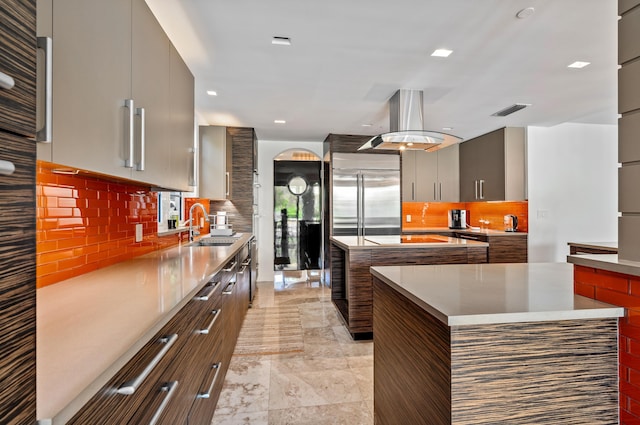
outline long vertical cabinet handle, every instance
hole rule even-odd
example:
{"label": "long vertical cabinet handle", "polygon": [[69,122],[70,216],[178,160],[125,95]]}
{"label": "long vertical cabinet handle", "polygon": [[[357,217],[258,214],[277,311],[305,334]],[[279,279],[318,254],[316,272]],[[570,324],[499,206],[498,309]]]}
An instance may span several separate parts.
{"label": "long vertical cabinet handle", "polygon": [[15,80],[9,75],[2,72],[0,72],[0,88],[7,90],[12,90],[15,85]]}
{"label": "long vertical cabinet handle", "polygon": [[128,146],[126,146],[126,151],[127,157],[125,158],[125,162],[124,166],[127,168],[133,168],[135,159],[134,158],[134,117],[135,113],[134,100],[132,99],[125,99],[125,106],[128,110],[128,127],[126,132],[126,136],[128,139]]}
{"label": "long vertical cabinet handle", "polygon": [[[210,399],[213,389],[218,378],[221,367],[221,362],[217,363],[213,364],[209,373],[213,372],[213,377],[210,382],[210,385],[204,390],[200,390],[195,398],[202,399]],[[206,382],[208,381],[203,381]]]}
{"label": "long vertical cabinet handle", "polygon": [[478,180],[476,180],[474,181],[475,187],[475,198],[477,201],[478,197]]}
{"label": "long vertical cabinet handle", "polygon": [[140,156],[137,161],[136,168],[137,171],[145,171],[145,160],[146,152],[145,154],[146,140],[146,135],[145,131],[146,129],[145,108],[135,108],[135,115],[140,117]]}
{"label": "long vertical cabinet handle", "polygon": [[45,54],[44,97],[44,120],[42,128],[36,131],[36,142],[49,143],[52,141],[52,99],[52,80],[53,76],[52,67],[52,55],[53,51],[52,46],[52,39],[49,37],[37,37],[37,48],[42,49]]}
{"label": "long vertical cabinet handle", "polygon": [[480,199],[484,199],[484,180],[479,180],[480,184]]}
{"label": "long vertical cabinet handle", "polygon": [[125,395],[133,395],[139,386],[166,354],[171,347],[176,341],[178,337],[178,334],[173,334],[167,337],[160,338],[159,341],[165,345],[147,365],[139,375],[133,379],[122,384],[116,391],[118,394]]}
{"label": "long vertical cabinet handle", "polygon": [[196,186],[198,185],[197,178],[197,172],[198,168],[197,165],[198,155],[197,148],[193,147],[189,149],[189,153],[191,153],[192,157],[191,165],[192,165],[191,173],[189,177],[189,182],[187,183],[191,186]]}
{"label": "long vertical cabinet handle", "polygon": [[166,394],[162,402],[150,420],[148,425],[154,425],[156,424],[166,408],[169,402],[173,396],[178,385],[178,381],[173,381],[163,385],[160,391]]}
{"label": "long vertical cabinet handle", "polygon": [[361,212],[362,232],[362,236],[365,237],[366,235],[366,226],[365,205],[366,200],[365,197],[365,177],[363,173],[361,176],[361,208],[362,214]]}
{"label": "long vertical cabinet handle", "polygon": [[439,183],[439,200],[442,201],[442,183]]}
{"label": "long vertical cabinet handle", "polygon": [[226,180],[226,189],[225,196],[227,196],[227,198],[230,194],[230,172],[226,172],[225,174]]}
{"label": "long vertical cabinet handle", "polygon": [[438,200],[436,189],[436,182],[434,182],[433,187],[433,197],[434,201]]}
{"label": "long vertical cabinet handle", "polygon": [[356,176],[356,220],[357,232],[357,236],[362,236],[362,232],[361,211],[361,189],[360,176],[359,172]]}
{"label": "long vertical cabinet handle", "polygon": [[411,200],[414,201],[415,201],[415,182],[412,182],[411,185]]}

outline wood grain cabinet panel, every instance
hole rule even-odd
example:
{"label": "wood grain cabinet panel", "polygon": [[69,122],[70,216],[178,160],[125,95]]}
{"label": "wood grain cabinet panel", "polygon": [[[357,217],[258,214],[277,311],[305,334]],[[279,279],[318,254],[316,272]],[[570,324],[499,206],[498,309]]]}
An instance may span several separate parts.
{"label": "wood grain cabinet panel", "polygon": [[620,15],[624,15],[624,13],[639,5],[640,5],[640,0],[618,0],[618,14]]}
{"label": "wood grain cabinet panel", "polygon": [[640,8],[635,8],[624,14],[618,23],[618,63],[623,64],[640,56],[640,44],[637,42],[640,38]]}
{"label": "wood grain cabinet panel", "polygon": [[623,66],[618,71],[618,113],[623,114],[639,109],[640,109],[640,61],[636,61]]}
{"label": "wood grain cabinet panel", "polygon": [[36,87],[36,12],[35,1],[3,0],[0,10],[0,72],[13,79],[15,85],[10,89],[0,89],[0,129],[30,137],[35,137]]}
{"label": "wood grain cabinet panel", "polygon": [[624,163],[640,161],[640,113],[632,113],[623,116],[618,121],[618,140],[619,138],[618,154],[619,162]]}

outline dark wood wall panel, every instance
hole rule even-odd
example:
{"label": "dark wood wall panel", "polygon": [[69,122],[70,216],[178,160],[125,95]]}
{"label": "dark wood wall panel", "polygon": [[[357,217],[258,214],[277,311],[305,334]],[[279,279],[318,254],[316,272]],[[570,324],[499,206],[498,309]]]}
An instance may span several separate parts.
{"label": "dark wood wall panel", "polygon": [[0,129],[32,137],[35,133],[36,89],[36,11],[35,0],[3,0],[0,10],[0,71],[12,77],[15,81],[15,87],[10,90],[0,89]]}
{"label": "dark wood wall panel", "polygon": [[374,344],[374,399],[375,423],[379,425],[451,425],[450,366],[450,345],[449,328],[386,285],[374,277],[374,312],[373,316]]}
{"label": "dark wood wall panel", "polygon": [[452,425],[507,424],[618,424],[617,361],[617,319],[604,319],[485,325],[452,328],[451,340],[452,396]]}
{"label": "dark wood wall panel", "polygon": [[418,265],[441,264],[463,264],[467,263],[467,248],[463,247],[456,247],[454,248],[445,248],[439,249],[435,248],[416,248],[412,249],[394,248],[389,248],[382,250],[373,250],[372,257],[372,266],[403,265]]}
{"label": "dark wood wall panel", "polygon": [[36,317],[35,210],[35,143],[24,138],[6,133],[0,133],[0,159],[13,162],[17,170],[13,175],[0,177],[0,201],[3,211],[0,215],[0,379],[0,424],[26,424],[35,422],[35,357]]}
{"label": "dark wood wall panel", "polygon": [[523,263],[528,261],[527,235],[521,235],[515,236],[511,235],[509,236],[490,236],[488,239],[489,246],[488,259],[488,263]]}
{"label": "dark wood wall panel", "polygon": [[230,220],[233,226],[234,231],[238,232],[253,233],[253,176],[254,166],[253,162],[254,158],[253,152],[255,140],[255,132],[253,128],[235,127],[226,127],[226,134],[227,140],[231,140],[232,152],[232,159],[233,163],[232,168],[231,202],[225,201],[210,201],[210,209],[211,213],[218,211],[224,211],[231,215]]}
{"label": "dark wood wall panel", "polygon": [[350,250],[347,254],[346,267],[347,273],[347,291],[349,314],[349,324],[350,332],[355,333],[365,333],[372,332],[372,305],[373,299],[370,269],[371,263],[371,250]]}

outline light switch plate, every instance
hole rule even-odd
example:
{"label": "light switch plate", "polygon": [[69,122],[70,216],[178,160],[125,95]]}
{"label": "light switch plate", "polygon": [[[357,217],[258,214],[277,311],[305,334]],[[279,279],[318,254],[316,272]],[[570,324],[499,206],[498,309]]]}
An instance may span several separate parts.
{"label": "light switch plate", "polygon": [[143,239],[143,224],[139,223],[135,225],[135,242],[141,242]]}

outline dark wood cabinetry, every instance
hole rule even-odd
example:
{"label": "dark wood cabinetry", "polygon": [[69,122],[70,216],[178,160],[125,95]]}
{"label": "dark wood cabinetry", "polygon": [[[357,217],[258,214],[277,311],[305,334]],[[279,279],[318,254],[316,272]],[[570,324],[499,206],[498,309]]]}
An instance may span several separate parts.
{"label": "dark wood cabinetry", "polygon": [[[155,423],[160,424],[205,424],[211,421],[222,385],[249,302],[249,285],[244,275],[249,273],[240,266],[246,255],[246,245],[227,262],[219,272],[172,318],[170,322],[111,379],[68,423],[73,424]],[[135,391],[126,386],[137,380],[140,382]],[[150,370],[146,377],[144,370]]]}
{"label": "dark wood cabinetry", "polygon": [[487,242],[489,245],[487,255],[487,263],[524,263],[528,261],[528,234],[496,235],[488,235],[472,233],[467,233],[457,232],[454,237],[483,242]]}
{"label": "dark wood cabinetry", "polygon": [[3,210],[0,216],[0,383],[0,423],[8,425],[34,424],[36,419],[35,401],[36,381],[35,371],[36,361],[35,347],[36,343],[35,232],[35,143],[31,139],[35,133],[36,34],[35,1],[19,1],[9,0],[3,2],[0,12],[0,79],[2,83],[0,90],[0,175],[0,204]]}

